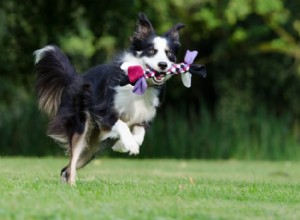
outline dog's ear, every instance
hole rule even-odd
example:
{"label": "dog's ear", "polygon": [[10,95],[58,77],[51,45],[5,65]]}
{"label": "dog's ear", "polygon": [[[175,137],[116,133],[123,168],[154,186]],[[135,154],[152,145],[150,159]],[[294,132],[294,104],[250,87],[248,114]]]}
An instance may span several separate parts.
{"label": "dog's ear", "polygon": [[167,32],[163,35],[166,37],[171,39],[174,43],[178,43],[179,45],[179,30],[183,28],[184,26],[185,28],[185,25],[180,23],[178,24],[177,24],[173,27]]}
{"label": "dog's ear", "polygon": [[150,36],[151,35],[155,33],[155,32],[150,21],[148,20],[147,16],[143,13],[139,13],[138,18],[137,24],[136,31],[133,36],[132,35],[131,41],[138,40],[143,40]]}

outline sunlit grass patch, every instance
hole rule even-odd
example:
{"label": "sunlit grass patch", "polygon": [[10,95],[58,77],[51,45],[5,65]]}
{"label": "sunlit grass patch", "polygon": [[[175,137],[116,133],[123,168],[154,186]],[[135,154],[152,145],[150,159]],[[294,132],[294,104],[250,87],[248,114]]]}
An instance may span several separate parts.
{"label": "sunlit grass patch", "polygon": [[0,219],[300,219],[300,175],[299,171],[300,163],[290,162],[255,162],[221,161],[181,160],[147,160],[125,159],[97,159],[78,173],[78,180],[75,188],[61,183],[59,179],[59,171],[66,163],[68,159],[46,158],[0,158]]}

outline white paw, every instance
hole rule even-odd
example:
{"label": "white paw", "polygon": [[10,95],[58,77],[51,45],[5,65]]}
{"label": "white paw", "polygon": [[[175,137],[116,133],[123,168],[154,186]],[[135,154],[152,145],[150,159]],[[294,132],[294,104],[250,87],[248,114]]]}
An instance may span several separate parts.
{"label": "white paw", "polygon": [[139,154],[139,145],[138,145],[132,135],[129,139],[129,137],[124,140],[123,139],[123,143],[125,147],[127,150],[128,152],[129,150],[129,155],[135,155]]}
{"label": "white paw", "polygon": [[[119,134],[120,139],[124,146],[125,152],[129,152],[130,155],[135,155],[139,153],[139,146],[136,141],[131,132],[127,124],[124,122],[120,120],[118,120],[112,128],[112,131],[114,131]],[[116,149],[123,149],[123,147],[117,147],[117,144],[115,148]]]}
{"label": "white paw", "polygon": [[129,151],[129,155],[135,155],[139,154],[139,145],[136,144],[135,146],[131,147],[131,149]]}
{"label": "white paw", "polygon": [[125,153],[129,151],[124,145],[121,141],[122,140],[118,140],[114,145],[112,148],[114,151],[122,153]]}

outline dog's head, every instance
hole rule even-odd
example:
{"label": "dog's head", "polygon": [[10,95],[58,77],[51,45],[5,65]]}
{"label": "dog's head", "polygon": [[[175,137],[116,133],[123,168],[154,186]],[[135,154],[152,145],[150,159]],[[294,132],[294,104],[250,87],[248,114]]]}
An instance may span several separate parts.
{"label": "dog's head", "polygon": [[131,39],[132,44],[131,46],[131,50],[136,57],[142,61],[144,68],[150,68],[156,71],[157,73],[154,78],[148,79],[148,84],[156,85],[160,85],[170,78],[170,75],[166,76],[166,72],[171,68],[173,63],[175,63],[177,53],[180,47],[179,36],[179,30],[186,25],[181,24],[177,24],[173,27],[167,32],[161,36],[156,35],[151,23],[147,18],[145,14],[140,13],[138,17],[136,32],[134,34]]}

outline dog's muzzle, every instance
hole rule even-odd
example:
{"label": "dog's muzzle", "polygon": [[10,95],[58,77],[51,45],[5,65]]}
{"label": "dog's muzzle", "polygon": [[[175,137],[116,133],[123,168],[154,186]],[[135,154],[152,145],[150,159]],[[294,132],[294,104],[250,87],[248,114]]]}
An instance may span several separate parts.
{"label": "dog's muzzle", "polygon": [[153,76],[153,81],[157,84],[163,84],[165,81],[166,73],[162,72],[155,74],[154,78]]}

